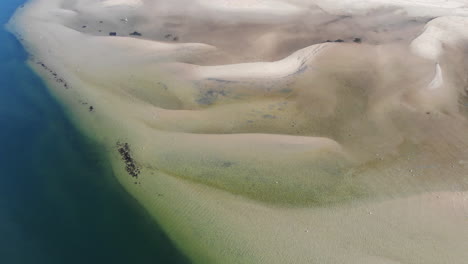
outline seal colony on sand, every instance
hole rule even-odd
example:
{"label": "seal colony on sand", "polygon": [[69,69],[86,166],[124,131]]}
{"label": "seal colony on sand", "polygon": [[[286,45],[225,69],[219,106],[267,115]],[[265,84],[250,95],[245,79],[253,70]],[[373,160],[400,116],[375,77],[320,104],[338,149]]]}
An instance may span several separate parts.
{"label": "seal colony on sand", "polygon": [[196,263],[465,263],[468,258],[468,118],[467,79],[468,5],[465,1],[421,1],[244,0],[240,1],[180,0],[171,1],[153,0],[33,0],[17,11],[9,26],[31,55],[29,65],[41,75],[77,125],[87,134],[106,146],[116,175],[121,183],[153,216],[180,248]]}

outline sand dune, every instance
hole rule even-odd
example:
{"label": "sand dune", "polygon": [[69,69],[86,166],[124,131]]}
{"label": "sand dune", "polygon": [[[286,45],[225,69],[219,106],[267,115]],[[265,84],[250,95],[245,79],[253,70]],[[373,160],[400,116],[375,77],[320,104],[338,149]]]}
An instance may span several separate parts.
{"label": "sand dune", "polygon": [[196,76],[201,79],[220,79],[228,81],[233,79],[234,81],[243,80],[279,78],[283,78],[306,70],[308,66],[308,60],[312,58],[324,48],[326,48],[325,44],[319,44],[321,45],[312,46],[298,51],[284,59],[276,62],[263,62],[240,64],[236,64],[217,66],[208,66],[199,68],[196,72]]}
{"label": "sand dune", "polygon": [[[452,15],[466,15],[468,11],[465,0],[447,0],[449,1],[441,0],[372,0],[362,1],[358,0],[342,1],[339,2],[331,0],[319,0],[315,1],[319,6],[329,12],[336,13],[354,13],[361,14],[369,12],[376,8],[383,7],[392,8],[406,12],[409,16],[435,16],[433,17]],[[307,0],[297,0],[296,2],[303,4],[307,3]]]}
{"label": "sand dune", "polygon": [[411,45],[415,52],[422,56],[435,60],[440,59],[444,51],[444,44],[453,48],[458,46],[462,42],[468,40],[468,36],[464,29],[468,24],[468,19],[464,17],[459,17],[451,16],[449,17],[442,17],[434,19],[427,24],[423,33],[413,41]]}
{"label": "sand dune", "polygon": [[152,215],[181,249],[196,263],[464,263],[468,257],[468,227],[465,220],[468,215],[468,110],[465,17],[466,9],[464,1],[414,1],[244,0],[240,1],[60,0],[33,0],[18,10],[9,27],[31,54],[29,64],[42,76],[77,126],[105,147],[119,181]]}

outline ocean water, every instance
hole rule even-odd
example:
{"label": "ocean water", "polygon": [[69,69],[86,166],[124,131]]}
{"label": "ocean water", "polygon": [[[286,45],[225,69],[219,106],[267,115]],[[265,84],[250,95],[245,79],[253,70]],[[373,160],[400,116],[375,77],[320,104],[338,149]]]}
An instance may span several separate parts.
{"label": "ocean water", "polygon": [[[27,55],[17,40],[2,27],[0,33],[0,264],[21,264],[126,263],[138,264],[155,263],[188,263],[187,259],[173,246],[168,238],[137,202],[126,193],[114,178],[107,162],[102,156],[99,146],[79,133],[67,119],[58,103],[49,95],[41,79],[30,70],[25,63]],[[0,24],[5,24],[14,11],[25,0],[1,0],[0,5]]]}

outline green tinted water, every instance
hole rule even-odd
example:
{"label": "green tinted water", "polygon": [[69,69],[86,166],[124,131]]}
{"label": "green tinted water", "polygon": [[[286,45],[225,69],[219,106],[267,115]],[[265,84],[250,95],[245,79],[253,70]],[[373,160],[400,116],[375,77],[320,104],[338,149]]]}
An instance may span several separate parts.
{"label": "green tinted water", "polygon": [[[138,204],[123,190],[114,177],[106,161],[102,156],[100,147],[79,133],[65,117],[61,108],[48,93],[41,79],[30,70],[25,63],[27,55],[15,38],[1,28],[0,33],[0,151],[0,263],[5,264],[32,263],[30,264],[111,263],[188,263],[185,257],[177,251],[163,232]],[[0,4],[0,23],[5,24],[14,11],[24,0],[3,0]]]}

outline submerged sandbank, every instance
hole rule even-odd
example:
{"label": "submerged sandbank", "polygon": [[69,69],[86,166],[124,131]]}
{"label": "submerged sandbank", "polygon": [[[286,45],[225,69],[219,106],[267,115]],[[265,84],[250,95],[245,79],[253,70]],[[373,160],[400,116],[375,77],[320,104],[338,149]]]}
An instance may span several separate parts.
{"label": "submerged sandbank", "polygon": [[457,1],[443,3],[418,1],[418,7],[402,0],[376,9],[383,1],[360,2],[350,8],[333,1],[237,1],[148,1],[34,0],[18,11],[9,26],[31,54],[30,65],[46,80],[55,96],[62,102],[77,125],[86,133],[105,145],[119,180],[150,212],[180,248],[197,263],[460,263],[468,259],[467,196],[468,179],[467,86],[464,43],[468,40],[460,29],[468,22]]}

